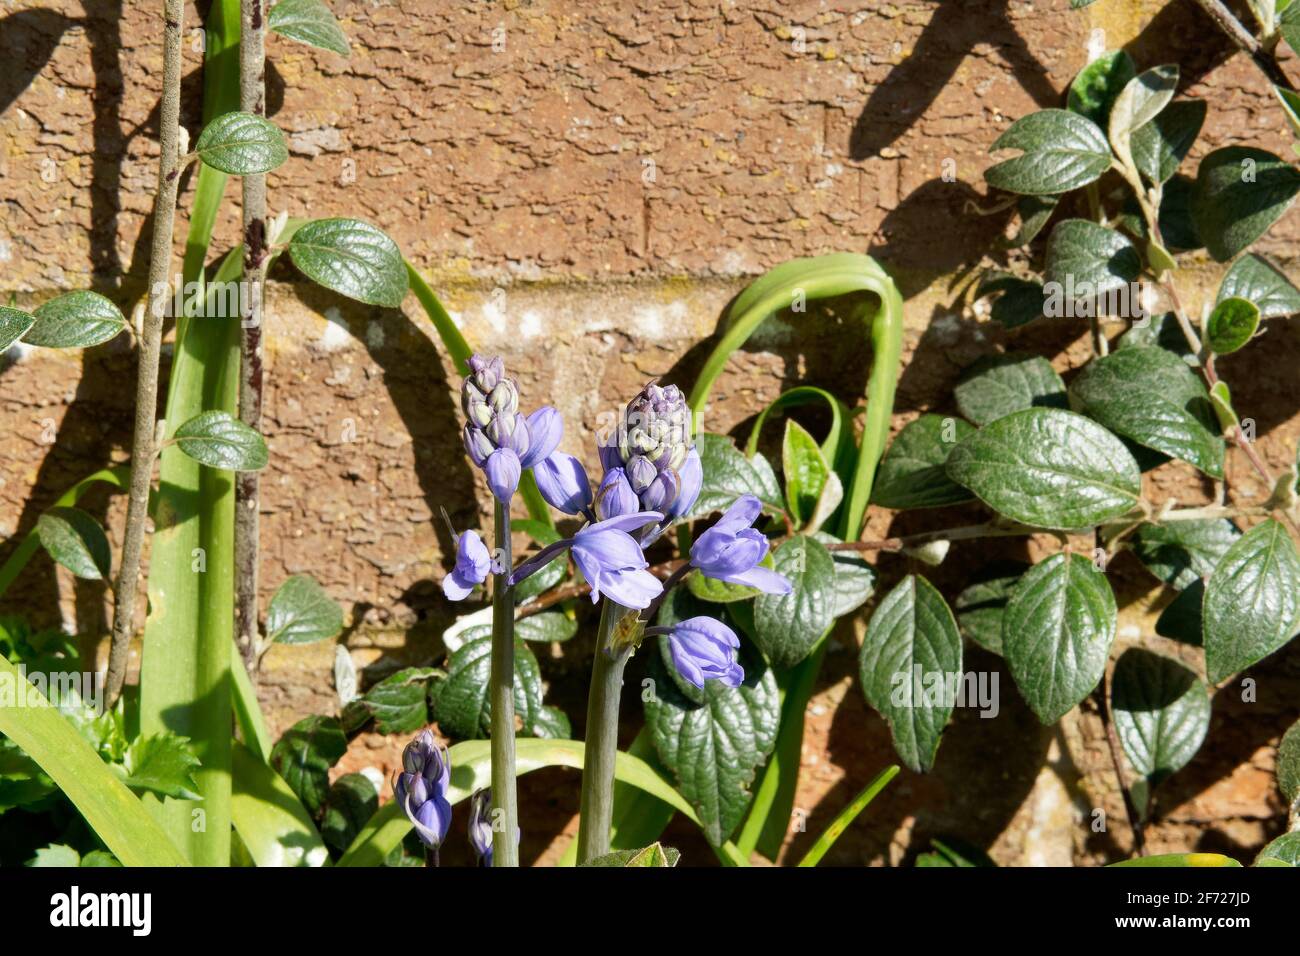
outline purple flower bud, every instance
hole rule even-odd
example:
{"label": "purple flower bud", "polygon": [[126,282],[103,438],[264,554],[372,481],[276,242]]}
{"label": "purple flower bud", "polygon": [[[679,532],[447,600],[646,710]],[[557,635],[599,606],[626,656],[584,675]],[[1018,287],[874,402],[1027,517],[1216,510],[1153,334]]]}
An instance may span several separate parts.
{"label": "purple flower bud", "polygon": [[769,543],[766,537],[750,527],[761,511],[761,503],[754,495],[742,495],[715,524],[700,535],[691,548],[690,564],[709,577],[729,583],[751,586],[769,594],[788,594],[792,589],[790,582],[783,576],[759,564],[768,553]]}
{"label": "purple flower bud", "polygon": [[728,687],[738,687],[743,680],[745,672],[735,657],[740,642],[733,630],[721,622],[709,617],[700,616],[687,619],[669,627],[647,629],[646,634],[662,633],[667,635],[670,654],[675,667],[681,677],[698,688],[703,688],[706,680],[718,680]]}
{"label": "purple flower bud", "polygon": [[665,470],[657,475],[647,488],[639,495],[642,509],[660,511],[666,514],[679,494],[680,479],[676,472],[669,470]]}
{"label": "purple flower bud", "polygon": [[456,563],[452,571],[443,578],[442,585],[443,592],[450,601],[461,601],[470,594],[474,587],[485,581],[491,569],[491,557],[488,549],[475,531],[468,530],[458,535]]}
{"label": "purple flower bud", "polygon": [[648,564],[639,545],[630,533],[662,519],[662,513],[642,512],[612,518],[589,525],[577,532],[570,547],[575,562],[592,588],[591,595],[594,604],[603,594],[624,607],[643,610],[663,591],[662,583],[646,570]]}
{"label": "purple flower bud", "polygon": [[428,847],[438,848],[445,837],[451,821],[452,809],[447,796],[450,774],[450,765],[446,750],[438,746],[431,732],[426,729],[407,745],[403,753],[403,771],[394,779],[393,788],[396,801],[411,821],[420,840]]}
{"label": "purple flower bud", "polygon": [[684,516],[694,507],[702,487],[703,473],[699,453],[695,448],[691,448],[685,457],[678,472],[680,482],[677,496],[664,512],[670,521]]}
{"label": "purple flower bud", "polygon": [[577,515],[591,505],[593,497],[589,479],[580,461],[573,456],[557,451],[534,465],[534,476],[542,496],[550,505],[567,514]]}
{"label": "purple flower bud", "polygon": [[[490,789],[479,789],[471,796],[470,805],[469,839],[480,865],[490,868],[493,864],[493,839],[494,833]],[[517,829],[515,837],[516,846],[519,842],[520,834]]]}
{"label": "purple flower bud", "polygon": [[532,468],[552,454],[558,446],[563,434],[563,421],[559,412],[552,406],[544,406],[529,415],[526,422],[529,443],[526,453],[520,455],[523,468]]}
{"label": "purple flower bud", "polygon": [[487,459],[496,448],[482,430],[471,424],[467,423],[463,431],[464,443],[469,456],[476,466],[483,467]]}
{"label": "purple flower bud", "polygon": [[639,495],[646,490],[658,475],[658,471],[650,460],[644,456],[638,455],[630,459],[624,470],[633,491]]}
{"label": "purple flower bud", "polygon": [[623,469],[615,467],[606,473],[597,492],[595,505],[597,517],[602,520],[633,514],[642,510],[637,496],[628,482]]}
{"label": "purple flower bud", "polygon": [[471,371],[471,378],[484,395],[488,394],[504,376],[504,369],[503,360],[498,356],[489,360],[475,354],[467,361]]}
{"label": "purple flower bud", "polygon": [[514,451],[508,448],[502,448],[493,452],[487,459],[483,467],[490,488],[495,497],[507,504],[517,489],[521,473],[520,459]]}
{"label": "purple flower bud", "polygon": [[487,398],[487,403],[495,414],[499,416],[513,417],[518,411],[518,402],[519,398],[517,388],[510,379],[502,379],[491,391]]}

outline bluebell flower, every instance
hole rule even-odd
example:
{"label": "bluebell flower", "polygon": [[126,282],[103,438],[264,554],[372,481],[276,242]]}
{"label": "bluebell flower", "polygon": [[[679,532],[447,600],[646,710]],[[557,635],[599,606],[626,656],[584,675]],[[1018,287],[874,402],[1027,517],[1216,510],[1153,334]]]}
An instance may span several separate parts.
{"label": "bluebell flower", "polygon": [[647,628],[646,635],[666,634],[671,658],[677,671],[682,678],[698,688],[703,688],[707,680],[718,680],[728,687],[738,687],[744,678],[744,672],[736,657],[739,639],[731,628],[716,619],[700,615],[671,625]]}
{"label": "bluebell flower", "polygon": [[457,536],[457,550],[455,567],[443,578],[442,588],[445,595],[449,600],[460,601],[469,595],[475,586],[483,583],[492,569],[490,552],[475,531],[468,530]]}
{"label": "bluebell flower", "polygon": [[613,467],[607,471],[596,494],[595,503],[595,511],[599,521],[636,513],[642,511],[639,500],[621,467]]}
{"label": "bluebell flower", "polygon": [[407,745],[403,753],[403,772],[398,774],[393,784],[395,799],[410,820],[421,842],[431,848],[438,848],[444,840],[451,821],[452,809],[447,797],[450,775],[450,764],[446,749],[438,746],[431,732],[426,729]]}
{"label": "bluebell flower", "polygon": [[554,452],[562,436],[563,426],[559,412],[549,406],[539,409],[526,418],[518,412],[519,394],[515,382],[505,375],[502,360],[498,357],[489,360],[476,355],[469,359],[470,375],[465,378],[461,389],[462,408],[466,418],[463,435],[466,451],[472,461],[484,471],[490,488],[498,500],[508,502],[516,491],[522,470],[539,464]]}
{"label": "bluebell flower", "polygon": [[663,584],[647,570],[649,565],[638,542],[631,534],[662,520],[663,514],[656,512],[638,512],[628,515],[617,516],[585,526],[573,536],[547,546],[515,568],[509,580],[512,585],[517,584],[547,564],[558,554],[567,549],[572,553],[575,562],[591,587],[591,599],[594,604],[603,594],[624,607],[641,610],[649,606],[662,593]]}
{"label": "bluebell flower", "polygon": [[753,587],[770,594],[788,594],[793,588],[784,576],[760,565],[770,547],[767,537],[751,527],[761,511],[761,502],[754,495],[743,495],[735,501],[719,520],[695,541],[690,551],[690,565],[709,577],[725,582]]}
{"label": "bluebell flower", "polygon": [[[628,404],[616,430],[600,447],[600,457],[606,480],[616,469],[620,471],[617,505],[625,508],[624,498],[629,490],[639,503],[633,510],[662,512],[668,522],[687,513],[694,504],[700,491],[702,473],[692,437],[692,413],[677,386],[660,386],[652,381]],[[661,526],[642,533],[646,544],[664,530]],[[617,511],[611,506],[606,512],[612,516]]]}
{"label": "bluebell flower", "polygon": [[556,451],[534,466],[534,476],[542,497],[553,507],[569,515],[580,515],[592,505],[593,497],[590,481],[580,461],[572,455]]}
{"label": "bluebell flower", "polygon": [[[468,832],[471,845],[481,866],[489,867],[493,866],[493,835],[491,793],[489,789],[481,789],[474,792],[470,801],[470,818]],[[521,836],[517,830],[515,838],[517,845]]]}

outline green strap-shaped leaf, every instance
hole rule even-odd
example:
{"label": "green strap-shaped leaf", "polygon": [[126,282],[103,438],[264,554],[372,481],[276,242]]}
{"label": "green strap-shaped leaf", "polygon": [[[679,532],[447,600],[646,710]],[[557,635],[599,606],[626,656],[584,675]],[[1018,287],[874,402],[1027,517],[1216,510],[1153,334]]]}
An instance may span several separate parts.
{"label": "green strap-shaped leaf", "polygon": [[906,766],[920,773],[932,769],[942,732],[951,716],[962,673],[962,644],[953,615],[940,593],[924,578],[910,574],[886,596],[871,617],[860,654],[860,681],[867,700],[889,723],[895,751]]}
{"label": "green strap-shaped leaf", "polygon": [[1116,603],[1108,580],[1090,561],[1080,555],[1059,553],[1033,566],[1013,589],[1003,617],[1002,651],[1022,696],[1043,724],[1052,724],[1082,700],[1094,689],[1103,676],[1116,629]]}
{"label": "green strap-shaped leaf", "polygon": [[950,454],[946,466],[949,477],[968,488],[997,512],[1023,523],[1064,530],[1087,527],[1115,518],[1135,508],[1140,498],[1140,473],[1137,463],[1119,439],[1088,418],[1060,409],[1030,408],[998,419],[959,443]]}
{"label": "green strap-shaped leaf", "polygon": [[278,167],[288,159],[288,150],[282,133],[278,127],[263,117],[250,113],[237,111],[223,114],[204,128],[195,145],[195,152],[205,164],[228,174],[244,175],[265,173]]}
{"label": "green strap-shaped leaf", "polygon": [[1193,671],[1177,661],[1141,648],[1129,648],[1117,661],[1112,679],[1111,704],[1115,729],[1125,754],[1136,773],[1149,780],[1152,786],[1187,765],[1201,746],[1209,727],[1211,707],[1208,689]]}
{"label": "green strap-shaped leaf", "polygon": [[266,621],[266,641],[290,644],[310,643],[335,637],[343,630],[343,611],[339,604],[329,597],[321,586],[310,575],[294,575],[285,580],[274,594],[268,607]]}
{"label": "green strap-shaped leaf", "polygon": [[367,304],[396,308],[400,306],[408,289],[407,266],[395,242],[375,226],[358,220],[335,218],[311,221],[296,231],[289,243],[289,253],[295,265],[309,278],[328,289]]}
{"label": "green strap-shaped leaf", "polygon": [[329,853],[310,815],[285,781],[253,752],[236,741],[232,753],[233,783],[231,801],[231,812],[235,829],[258,867],[313,866],[328,865]]}
{"label": "green strap-shaped leaf", "polygon": [[267,446],[262,436],[225,410],[208,410],[190,419],[177,428],[173,436],[181,451],[194,460],[213,468],[240,471],[257,471],[265,467],[269,458]]}
{"label": "green strap-shaped leaf", "polygon": [[1207,673],[1211,682],[1216,683],[1236,672],[1251,666],[1283,646],[1296,632],[1300,609],[1300,556],[1282,524],[1270,517],[1242,536],[1226,553],[1207,583],[1203,613]]}
{"label": "green strap-shaped leaf", "polygon": [[41,544],[54,560],[80,578],[94,580],[107,579],[110,575],[111,552],[106,534],[94,517],[80,509],[72,507],[53,507],[44,512],[37,521],[36,532]]}
{"label": "green strap-shaped leaf", "polygon": [[872,502],[880,506],[900,510],[947,506],[971,500],[971,493],[950,479],[945,470],[945,463],[956,443],[974,433],[975,429],[967,422],[955,417],[935,414],[923,414],[903,428],[890,446],[881,462],[873,491]]}
{"label": "green strap-shaped leaf", "polygon": [[1257,240],[1286,212],[1300,190],[1300,172],[1273,154],[1253,147],[1231,146],[1212,151],[1200,163],[1192,205],[1192,213],[1198,233],[1215,260],[1227,261]]}
{"label": "green strap-shaped leaf", "polygon": [[1098,179],[1111,165],[1111,153],[1103,133],[1093,122],[1078,113],[1057,109],[1049,109],[1027,115],[1015,121],[990,147],[990,151],[1017,149],[1022,151],[1022,155],[999,163],[986,171],[985,177],[991,186],[1013,193],[1036,195],[1055,195],[1079,188]]}
{"label": "green strap-shaped leaf", "polygon": [[84,348],[101,344],[115,337],[126,328],[127,323],[117,306],[100,294],[88,291],[76,291],[59,296],[37,307],[33,314],[34,322],[23,336],[24,344],[54,348]]}
{"label": "green strap-shaped leaf", "polygon": [[1064,382],[1045,358],[1027,353],[1007,353],[982,359],[965,371],[954,389],[954,395],[959,411],[972,422],[980,426],[1019,410],[1032,407],[1065,407],[1067,402]]}
{"label": "green strap-shaped leaf", "polygon": [[279,0],[269,13],[267,24],[271,30],[293,40],[333,52],[345,57],[351,55],[347,38],[330,9],[322,0]]}
{"label": "green strap-shaped leaf", "polygon": [[1217,479],[1223,476],[1225,443],[1203,381],[1176,355],[1159,347],[1124,348],[1091,362],[1070,386],[1070,405],[1112,431],[1144,446],[1184,460]]}

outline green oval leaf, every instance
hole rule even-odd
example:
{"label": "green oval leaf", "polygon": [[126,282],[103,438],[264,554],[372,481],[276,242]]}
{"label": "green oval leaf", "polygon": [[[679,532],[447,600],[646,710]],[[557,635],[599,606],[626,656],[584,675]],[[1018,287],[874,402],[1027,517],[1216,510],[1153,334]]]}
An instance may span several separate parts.
{"label": "green oval leaf", "polygon": [[177,428],[173,436],[181,451],[189,457],[209,467],[238,471],[259,471],[268,464],[268,449],[262,436],[224,410],[210,410],[199,414]]}
{"label": "green oval leaf", "polygon": [[1207,112],[1207,104],[1203,99],[1170,103],[1157,117],[1134,131],[1131,140],[1132,158],[1137,169],[1152,183],[1164,183],[1174,176],[1202,128]]}
{"label": "green oval leaf", "polygon": [[1103,676],[1116,629],[1116,603],[1108,580],[1090,561],[1080,555],[1059,553],[1033,566],[1013,589],[1003,617],[1002,638],[1003,655],[1022,695],[1043,724],[1052,724],[1091,693]]}
{"label": "green oval leaf", "polygon": [[318,813],[324,805],[329,789],[329,771],[342,757],[347,749],[347,740],[340,722],[334,717],[314,715],[297,722],[285,733],[272,749],[270,761],[272,767],[297,795],[306,809],[313,814]]}
{"label": "green oval leaf", "polygon": [[1300,801],[1300,722],[1296,722],[1284,735],[1278,747],[1276,774],[1279,788],[1289,806],[1296,806]]}
{"label": "green oval leaf", "polygon": [[921,773],[932,769],[942,733],[954,709],[955,691],[962,676],[962,644],[952,612],[937,589],[924,578],[910,574],[887,595],[872,615],[860,654],[860,681],[867,700],[888,722],[896,754],[910,768]]}
{"label": "green oval leaf", "polygon": [[966,371],[954,389],[954,395],[959,411],[972,422],[981,426],[1016,411],[1036,406],[1065,408],[1067,402],[1065,385],[1051,364],[1041,356],[1024,353],[1006,353],[981,359]]}
{"label": "green oval leaf", "polygon": [[1208,689],[1193,671],[1177,661],[1140,648],[1130,648],[1123,653],[1116,663],[1112,680],[1111,705],[1115,729],[1125,754],[1135,772],[1155,785],[1188,764],[1203,743],[1210,724],[1211,706]]}
{"label": "green oval leaf", "polygon": [[1177,355],[1156,346],[1123,348],[1089,363],[1070,386],[1069,394],[1071,406],[1117,434],[1148,447],[1190,463],[1216,479],[1223,476],[1225,445],[1218,422],[1203,382]]}
{"label": "green oval leaf", "polygon": [[310,221],[295,232],[289,244],[289,253],[295,265],[309,278],[332,291],[368,304],[393,308],[400,307],[408,288],[408,278],[405,263],[395,242],[375,226],[358,220],[336,218]]}
{"label": "green oval leaf", "polygon": [[520,640],[540,643],[561,642],[567,641],[577,633],[578,626],[576,621],[559,612],[549,612],[532,615],[516,620],[514,628],[515,637]]}
{"label": "green oval leaf", "polygon": [[1128,53],[1122,50],[1112,50],[1104,53],[1082,69],[1071,83],[1067,96],[1067,105],[1069,109],[1086,117],[1100,128],[1106,126],[1113,102],[1127,84],[1136,74],[1136,66]]}
{"label": "green oval leaf", "polygon": [[792,591],[785,595],[761,594],[754,601],[755,641],[773,666],[779,668],[790,667],[804,659],[833,621],[835,565],[829,553],[822,544],[809,536],[795,535],[783,543],[773,554],[773,566],[776,572],[785,576],[792,585]]}
{"label": "green oval leaf", "polygon": [[1059,109],[1047,109],[1017,119],[993,144],[990,150],[1019,149],[1023,155],[999,163],[986,171],[985,178],[991,186],[1010,192],[1034,195],[1055,195],[1079,188],[1098,179],[1111,165],[1111,153],[1104,134],[1093,122],[1077,113]]}
{"label": "green oval leaf", "polygon": [[[1279,863],[1292,867],[1300,867],[1300,830],[1284,834],[1273,840],[1261,850],[1255,861],[1255,866],[1266,865],[1275,865]],[[1263,861],[1276,861],[1276,863],[1264,864]]]}
{"label": "green oval leaf", "polygon": [[12,344],[20,339],[32,326],[35,320],[34,316],[26,312],[11,307],[0,307],[0,352],[7,350]]}
{"label": "green oval leaf", "polygon": [[1241,536],[1241,531],[1228,519],[1170,521],[1162,524],[1143,523],[1131,538],[1131,549],[1147,569],[1164,583],[1181,590],[1212,573],[1226,553]]}
{"label": "green oval leaf", "polygon": [[1125,514],[1136,506],[1140,497],[1140,473],[1137,463],[1118,438],[1085,417],[1060,409],[1030,408],[998,419],[959,443],[949,456],[946,467],[948,474],[999,513],[1026,524],[1063,530],[1089,527]]}
{"label": "green oval leaf", "polygon": [[1066,315],[1065,301],[1092,303],[1095,299],[1114,293],[1136,280],[1142,269],[1141,258],[1129,239],[1116,231],[1086,220],[1068,219],[1057,224],[1047,242],[1044,278],[1049,286],[1044,307],[1048,315]]}
{"label": "green oval leaf", "polygon": [[1213,151],[1201,161],[1192,202],[1192,213],[1198,233],[1215,260],[1226,261],[1242,251],[1267,231],[1286,211],[1300,190],[1300,172],[1271,153],[1251,147],[1231,146]]}
{"label": "green oval leaf", "polygon": [[280,0],[270,11],[267,22],[271,30],[286,37],[311,46],[327,50],[346,57],[351,54],[346,36],[328,6],[320,0]]}
{"label": "green oval leaf", "polygon": [[972,496],[967,490],[950,479],[944,469],[947,458],[957,442],[974,433],[975,429],[968,423],[956,417],[933,414],[923,414],[903,428],[891,444],[881,462],[872,495],[872,502],[882,507],[899,510],[948,506],[970,500]]}
{"label": "green oval leaf", "polygon": [[1213,352],[1222,355],[1231,353],[1245,346],[1255,334],[1261,319],[1260,309],[1248,299],[1237,297],[1230,297],[1219,300],[1206,323],[1206,344]]}
{"label": "green oval leaf", "polygon": [[266,621],[266,641],[290,644],[303,644],[332,638],[341,633],[343,626],[343,611],[339,604],[329,597],[318,583],[310,575],[296,575],[289,578],[277,589],[268,607]]}
{"label": "green oval leaf", "polygon": [[1218,292],[1217,301],[1221,302],[1229,298],[1237,297],[1249,300],[1257,306],[1263,319],[1286,316],[1300,312],[1300,290],[1280,271],[1260,256],[1252,253],[1239,258],[1224,276]]}
{"label": "green oval leaf", "polygon": [[799,525],[808,521],[814,513],[831,473],[831,467],[824,457],[818,444],[811,434],[793,419],[787,419],[783,442],[783,470],[786,486],[786,500],[791,514]]}
{"label": "green oval leaf", "polygon": [[1226,553],[1208,582],[1203,607],[1207,675],[1214,684],[1258,662],[1287,643],[1296,632],[1300,608],[1300,558],[1284,527],[1276,519],[1269,518],[1242,536]]}
{"label": "green oval leaf", "polygon": [[703,481],[700,493],[688,517],[694,518],[725,510],[741,495],[751,494],[757,497],[769,511],[780,514],[784,509],[784,502],[780,487],[771,466],[761,454],[745,456],[727,436],[706,433],[698,436],[696,446],[700,456],[703,472]]}
{"label": "green oval leaf", "polygon": [[1161,65],[1145,71],[1127,83],[1113,104],[1108,121],[1108,135],[1111,146],[1122,165],[1129,167],[1134,166],[1131,148],[1132,135],[1140,128],[1152,122],[1171,100],[1176,90],[1179,72],[1177,65]]}
{"label": "green oval leaf", "polygon": [[251,113],[236,111],[220,115],[205,127],[195,145],[195,152],[206,165],[225,173],[240,175],[264,173],[276,168],[288,159],[288,150],[282,133],[277,126],[264,118]]}
{"label": "green oval leaf", "polygon": [[94,580],[110,578],[111,557],[110,546],[104,531],[96,519],[86,512],[72,507],[55,507],[49,509],[40,516],[35,529],[40,543],[54,560],[80,578]]}
{"label": "green oval leaf", "polygon": [[81,348],[94,346],[111,340],[126,328],[126,321],[119,309],[107,298],[97,293],[88,291],[77,291],[62,295],[39,306],[33,313],[34,322],[22,338],[27,345],[55,348]]}
{"label": "green oval leaf", "polygon": [[[435,681],[430,691],[429,700],[433,717],[445,735],[462,739],[485,738],[490,734],[491,704],[488,692],[491,666],[492,635],[490,629],[476,634],[466,632],[467,639],[450,657],[446,666],[446,677]],[[533,726],[542,703],[542,679],[536,659],[526,643],[516,638],[514,696],[515,710],[525,728]]]}
{"label": "green oval leaf", "polygon": [[429,713],[427,701],[430,681],[438,672],[431,668],[409,667],[390,675],[370,689],[353,707],[360,706],[375,722],[376,730],[382,734],[412,733],[424,727],[428,722]]}
{"label": "green oval leaf", "polygon": [[954,602],[957,622],[962,633],[982,648],[996,654],[1002,655],[1002,621],[1011,592],[1030,565],[1021,561],[999,561],[986,566],[980,573],[979,577],[959,593]]}

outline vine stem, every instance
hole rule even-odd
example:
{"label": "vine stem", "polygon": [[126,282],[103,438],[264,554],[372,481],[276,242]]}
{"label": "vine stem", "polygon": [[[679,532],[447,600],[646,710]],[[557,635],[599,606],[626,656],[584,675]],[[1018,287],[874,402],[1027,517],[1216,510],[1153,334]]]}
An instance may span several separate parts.
{"label": "vine stem", "polygon": [[181,50],[184,10],[184,0],[164,0],[163,84],[160,105],[160,152],[148,278],[148,298],[139,342],[138,367],[127,517],[115,599],[114,620],[106,682],[106,705],[113,707],[124,685],[132,633],[155,452],[160,351],[168,294],[180,165],[180,140]]}
{"label": "vine stem", "polygon": [[493,628],[490,681],[491,724],[490,729],[491,755],[491,793],[493,805],[493,867],[519,867],[516,773],[514,687],[514,589],[509,583],[511,564],[511,529],[508,505],[497,500],[495,504],[495,542],[497,567],[502,570],[494,575],[493,600]]}
{"label": "vine stem", "polygon": [[607,598],[603,601],[588,702],[578,839],[578,863],[584,863],[609,852],[613,804],[619,711],[624,668],[634,649],[629,645],[615,649],[611,648],[611,638],[618,624],[629,611]]}
{"label": "vine stem", "polygon": [[1102,680],[1094,692],[1094,697],[1106,736],[1108,748],[1133,838],[1133,855],[1142,855],[1145,851],[1145,834],[1140,814],[1125,783],[1121,746],[1109,715],[1109,680],[1104,674]]}
{"label": "vine stem", "polygon": [[[240,421],[255,431],[261,432],[264,390],[263,347],[262,343],[264,291],[267,262],[267,197],[265,173],[242,176],[242,224],[244,240],[244,287],[240,296],[241,346],[239,402]],[[236,503],[234,544],[237,639],[251,678],[256,679],[259,656],[259,474],[253,470],[236,473]],[[240,83],[241,110],[260,116],[265,116],[265,0],[241,0]]]}
{"label": "vine stem", "polygon": [[1272,84],[1294,92],[1295,87],[1263,44],[1252,35],[1220,0],[1194,0],[1197,4],[1233,42],[1240,50],[1246,53]]}

